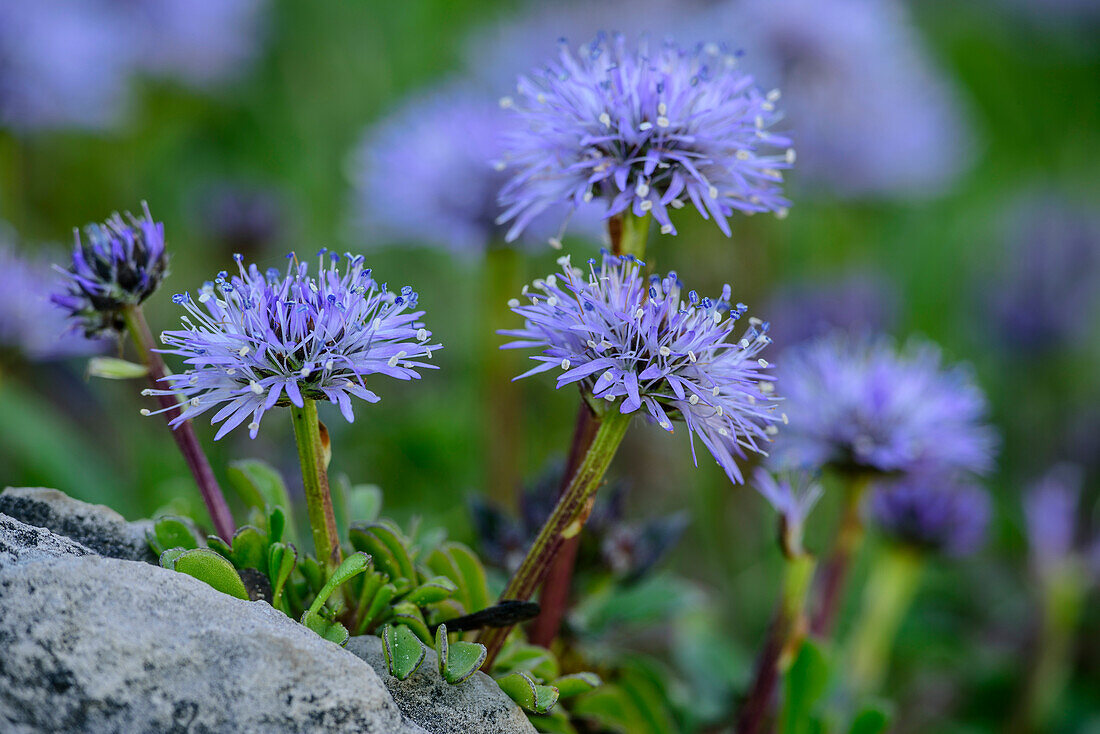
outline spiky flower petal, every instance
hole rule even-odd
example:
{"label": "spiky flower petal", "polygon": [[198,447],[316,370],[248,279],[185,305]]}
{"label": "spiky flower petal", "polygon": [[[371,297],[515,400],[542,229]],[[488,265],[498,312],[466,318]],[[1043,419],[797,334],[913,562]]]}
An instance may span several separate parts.
{"label": "spiky flower petal", "polygon": [[730,235],[727,219],[736,210],[748,213],[771,211],[784,214],[789,203],[781,194],[782,171],[794,162],[789,140],[768,130],[780,118],[774,107],[780,93],[759,91],[751,77],[738,70],[736,56],[715,45],[701,45],[687,51],[670,42],[651,45],[645,39],[630,45],[623,35],[601,35],[575,52],[563,43],[558,59],[520,79],[515,97],[501,99],[502,106],[516,110],[518,127],[506,142],[506,158],[515,173],[500,195],[507,208],[499,221],[512,223],[508,238],[516,238],[532,219],[554,204],[567,203],[575,207],[596,198],[605,201],[608,217],[628,210],[638,217],[651,212],[666,233],[676,233],[668,212],[690,201],[705,219],[712,215],[724,233]]}
{"label": "spiky flower petal", "polygon": [[162,223],[153,221],[147,205],[143,204],[143,216],[139,218],[127,213],[125,221],[117,212],[104,223],[87,225],[83,240],[77,231],[70,266],[62,271],[67,276],[65,290],[52,296],[53,302],[66,310],[88,337],[110,332],[120,332],[124,329],[123,309],[142,303],[155,291],[167,274],[168,260]]}
{"label": "spiky flower petal", "polygon": [[149,391],[154,394],[175,394],[188,404],[174,425],[219,407],[211,422],[222,423],[215,440],[248,419],[249,434],[255,439],[264,413],[275,406],[303,406],[303,398],[332,401],[350,423],[354,418],[351,396],[375,403],[380,398],[365,386],[366,376],[379,374],[405,380],[419,378],[417,368],[433,368],[422,361],[441,345],[429,343],[431,334],[418,319],[424,312],[414,310],[418,295],[407,285],[397,294],[376,283],[360,256],[346,255],[344,272],[340,272],[340,255],[322,250],[316,279],[292,252],[285,275],[273,267],[263,273],[253,264],[246,268],[240,255],[235,256],[240,273],[231,277],[223,270],[214,282],[205,284],[195,300],[186,292],[172,298],[186,309],[184,329],[161,334],[167,353],[180,355],[190,367],[185,373],[166,377],[170,389]]}
{"label": "spiky flower petal", "polygon": [[502,348],[536,348],[540,353],[531,358],[541,364],[519,377],[559,368],[558,388],[577,383],[591,403],[628,414],[644,408],[652,422],[671,433],[674,421],[683,421],[690,432],[694,457],[694,438],[698,436],[734,483],[743,481],[737,461],[747,451],[760,452],[776,430],[773,424],[779,420],[767,362],[758,355],[769,342],[766,323],[753,319],[740,339],[728,340],[748,306],[731,304],[728,284],[718,299],[701,298],[692,290],[683,301],[683,287],[675,272],[646,279],[641,274],[642,263],[631,256],[617,257],[604,252],[602,262],[590,258],[587,272],[571,265],[568,257],[561,257],[562,273],[538,280],[524,290],[529,306],[513,300],[509,306],[527,321],[522,329],[499,332],[517,339]]}

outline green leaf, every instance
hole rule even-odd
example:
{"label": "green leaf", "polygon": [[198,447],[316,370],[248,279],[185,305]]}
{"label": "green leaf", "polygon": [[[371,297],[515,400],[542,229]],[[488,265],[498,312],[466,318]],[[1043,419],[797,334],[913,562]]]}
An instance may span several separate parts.
{"label": "green leaf", "polygon": [[450,579],[445,576],[435,576],[409,592],[405,599],[419,606],[436,603],[451,597],[457,589],[456,584]]}
{"label": "green leaf", "polygon": [[385,583],[378,589],[370,603],[360,628],[362,632],[382,621],[386,621],[392,616],[391,603],[397,592],[391,583]]}
{"label": "green leaf", "polygon": [[[283,509],[285,524],[284,535],[293,542],[297,537],[290,511],[292,507],[287,489],[282,477],[278,470],[265,462],[257,459],[248,459],[231,462],[228,469],[230,483],[246,505],[267,513],[271,507]],[[283,538],[276,538],[272,533],[272,543]]]}
{"label": "green leaf", "polygon": [[875,702],[865,705],[855,717],[849,730],[849,734],[881,734],[887,731],[891,718],[890,706],[884,702]]}
{"label": "green leaf", "polygon": [[393,606],[393,615],[391,619],[393,624],[400,624],[408,626],[415,635],[426,644],[431,644],[432,637],[420,610],[415,604],[403,601]]}
{"label": "green leaf", "polygon": [[371,556],[364,553],[354,553],[344,560],[336,569],[317,595],[308,611],[314,613],[318,612],[335,590],[342,584],[359,574],[364,572],[370,568],[372,561]]}
{"label": "green leaf", "polygon": [[268,542],[273,544],[282,541],[284,532],[286,525],[286,515],[281,507],[272,507],[268,515]]}
{"label": "green leaf", "polygon": [[190,575],[203,581],[219,591],[241,599],[248,600],[248,595],[244,585],[232,564],[216,552],[205,548],[186,550],[176,558],[174,569],[178,572]]}
{"label": "green leaf", "polygon": [[355,549],[369,553],[375,558],[375,566],[388,575],[395,584],[402,579],[407,579],[409,583],[416,584],[417,576],[408,552],[407,541],[395,526],[382,522],[363,525],[357,524],[352,526],[349,532],[349,541]]}
{"label": "green leaf", "polygon": [[577,730],[571,723],[569,714],[560,707],[556,707],[547,714],[532,716],[529,720],[536,730],[545,734],[578,734]]}
{"label": "green leaf", "polygon": [[148,373],[148,368],[143,365],[134,363],[120,358],[98,356],[88,359],[86,371],[87,376],[118,380],[124,380],[145,377]]}
{"label": "green leaf", "polygon": [[306,580],[310,589],[314,594],[319,593],[325,582],[325,572],[316,559],[309,555],[306,555],[300,559],[299,568]]}
{"label": "green leaf", "polygon": [[559,677],[551,684],[559,690],[560,698],[567,698],[590,692],[602,684],[600,677],[593,672],[580,672]]}
{"label": "green leaf", "polygon": [[383,648],[385,657],[390,673],[399,680],[405,680],[415,672],[425,658],[427,649],[423,642],[405,625],[387,625],[382,632]]}
{"label": "green leaf", "polygon": [[461,577],[460,579],[454,579],[465,595],[463,601],[468,613],[488,607],[493,601],[489,596],[487,580],[484,568],[475,553],[465,545],[457,542],[446,542],[443,548],[450,556]]}
{"label": "green leaf", "polygon": [[179,547],[167,549],[160,554],[159,561],[161,567],[174,571],[176,559],[186,551]]}
{"label": "green leaf", "polygon": [[339,622],[326,619],[323,615],[312,610],[308,610],[302,615],[301,623],[325,639],[342,647],[347,643],[349,636],[347,629]]}
{"label": "green leaf", "polygon": [[827,654],[818,642],[808,638],[802,645],[784,680],[784,699],[780,716],[780,733],[785,734],[807,734],[810,730],[812,714],[815,705],[825,692],[830,674],[830,666]]}
{"label": "green leaf", "polygon": [[497,683],[503,691],[519,705],[526,710],[542,714],[549,712],[557,702],[559,693],[555,687],[538,684],[529,672],[519,671],[497,679]]}
{"label": "green leaf", "polygon": [[252,568],[266,574],[267,570],[268,543],[266,535],[256,527],[246,525],[237,530],[232,539],[232,559],[236,568]]}
{"label": "green leaf", "polygon": [[218,536],[210,535],[206,539],[207,547],[217,552],[228,560],[233,561],[233,554],[231,546]]}
{"label": "green leaf", "polygon": [[601,729],[628,734],[652,734],[651,728],[647,726],[627,693],[615,684],[607,684],[579,698],[570,704],[571,713],[575,716],[589,719],[598,724]]}
{"label": "green leaf", "polygon": [[282,596],[284,588],[297,563],[297,552],[295,546],[277,542],[270,546],[268,559],[269,577],[272,583],[273,597],[273,606],[281,609]]}
{"label": "green leaf", "polygon": [[199,547],[199,543],[187,522],[181,518],[173,516],[165,516],[155,521],[152,529],[147,531],[146,536],[148,542],[155,552],[159,554],[171,548],[195,549]]}
{"label": "green leaf", "polygon": [[462,683],[474,674],[484,662],[487,656],[487,650],[483,644],[460,641],[449,643],[446,626],[442,624],[436,629],[436,648],[441,676],[450,684],[455,685]]}
{"label": "green leaf", "polygon": [[561,674],[558,662],[553,653],[545,648],[513,638],[505,646],[493,667],[494,674],[500,674],[510,672],[528,671],[541,680],[553,680]]}

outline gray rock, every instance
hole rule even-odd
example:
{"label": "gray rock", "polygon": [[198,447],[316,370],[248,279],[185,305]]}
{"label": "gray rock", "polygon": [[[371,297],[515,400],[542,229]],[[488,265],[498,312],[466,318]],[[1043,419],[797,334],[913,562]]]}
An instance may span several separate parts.
{"label": "gray rock", "polygon": [[145,540],[145,530],[151,525],[149,521],[128,522],[119,514],[106,506],[87,503],[73,499],[55,489],[22,487],[9,487],[0,494],[0,511],[25,523],[50,530],[55,533],[77,541],[103,556],[128,560],[156,563],[157,559]]}
{"label": "gray rock", "polygon": [[488,675],[479,672],[466,681],[456,686],[447,684],[439,674],[436,653],[430,649],[418,670],[405,681],[399,681],[388,673],[380,638],[373,636],[352,637],[347,646],[347,650],[368,662],[381,679],[404,715],[433,734],[469,734],[475,732],[490,732],[502,734],[533,734],[536,730],[519,707],[510,699]]}
{"label": "gray rock", "polygon": [[47,530],[29,525],[0,513],[0,569],[15,564],[65,556],[81,556],[93,554],[91,550],[71,540],[55,535]]}
{"label": "gray rock", "polygon": [[[380,734],[425,734],[425,730],[406,719],[372,668],[350,653],[326,641],[263,602],[245,602],[220,593],[194,578],[147,564],[88,555],[88,549],[0,515],[0,732],[255,732],[366,732]],[[464,731],[509,731],[479,725]]]}

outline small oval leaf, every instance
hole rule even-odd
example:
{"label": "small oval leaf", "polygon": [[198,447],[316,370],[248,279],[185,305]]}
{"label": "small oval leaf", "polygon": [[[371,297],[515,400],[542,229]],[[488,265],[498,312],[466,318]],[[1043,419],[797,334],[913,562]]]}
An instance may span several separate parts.
{"label": "small oval leaf", "polygon": [[399,680],[405,680],[415,672],[425,658],[427,649],[418,637],[405,625],[387,625],[383,630],[383,645],[384,653],[390,673]]}
{"label": "small oval leaf", "polygon": [[175,560],[175,571],[190,575],[227,594],[248,601],[248,593],[237,572],[230,562],[214,551],[207,549],[194,549],[181,553]]}

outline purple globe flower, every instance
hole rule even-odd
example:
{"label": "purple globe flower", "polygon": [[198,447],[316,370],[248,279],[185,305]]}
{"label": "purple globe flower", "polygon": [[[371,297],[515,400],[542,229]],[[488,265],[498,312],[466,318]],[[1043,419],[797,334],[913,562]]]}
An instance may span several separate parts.
{"label": "purple globe flower", "polygon": [[0,0],[0,126],[23,131],[67,127],[104,129],[119,121],[126,109],[128,98],[128,74],[135,55],[134,49],[126,40],[126,29],[121,16],[104,12],[101,4],[90,0]]}
{"label": "purple globe flower", "polygon": [[618,257],[604,253],[602,262],[590,259],[588,273],[571,265],[567,256],[560,259],[562,274],[535,281],[533,289],[523,288],[530,305],[514,300],[508,303],[514,312],[526,319],[525,328],[499,332],[517,339],[502,348],[536,348],[540,353],[531,358],[540,364],[519,377],[561,368],[557,388],[578,382],[586,398],[595,404],[602,398],[626,415],[645,408],[651,420],[670,433],[676,420],[683,421],[688,429],[695,458],[694,438],[698,436],[734,483],[743,481],[736,459],[747,450],[762,453],[761,444],[770,442],[778,418],[767,362],[758,356],[768,343],[767,324],[751,318],[749,327],[739,339],[727,341],[748,306],[731,304],[728,284],[718,299],[702,298],[693,290],[682,300],[683,287],[675,272],[645,280],[640,271],[642,263],[630,256]]}
{"label": "purple globe flower", "polygon": [[188,311],[183,318],[185,329],[162,333],[165,352],[182,356],[190,368],[185,373],[164,377],[170,389],[147,391],[151,394],[175,394],[188,404],[173,426],[219,407],[211,422],[221,422],[215,441],[250,417],[249,434],[255,439],[264,413],[275,406],[304,405],[303,398],[332,401],[350,423],[354,418],[351,396],[375,403],[380,399],[364,385],[367,375],[379,374],[405,380],[419,378],[417,368],[433,368],[419,360],[441,346],[429,343],[431,334],[418,319],[424,311],[414,311],[418,296],[408,285],[396,294],[377,284],[359,256],[347,255],[343,273],[339,270],[340,255],[322,250],[317,278],[309,276],[307,264],[299,262],[292,252],[285,276],[273,267],[262,274],[254,264],[246,268],[238,254],[239,275],[219,274],[215,282],[205,284],[195,300],[187,292],[172,297]]}
{"label": "purple globe flower", "polygon": [[87,339],[72,330],[64,313],[50,302],[49,294],[61,286],[61,277],[50,265],[48,261],[20,253],[6,240],[5,233],[0,228],[0,347],[18,351],[32,361],[41,361],[86,355],[102,351],[106,346],[106,342]]}
{"label": "purple globe flower", "polygon": [[736,57],[715,45],[701,45],[686,51],[669,42],[651,47],[646,40],[630,45],[622,35],[601,36],[575,53],[562,43],[559,60],[520,78],[516,97],[503,97],[501,105],[516,111],[516,128],[506,141],[506,159],[514,174],[501,193],[501,201],[507,208],[498,221],[512,223],[507,237],[514,240],[534,218],[555,204],[565,203],[575,207],[598,198],[607,204],[606,217],[628,211],[639,216],[651,213],[665,232],[676,233],[668,212],[690,201],[705,219],[713,215],[723,233],[730,234],[727,218],[736,210],[748,213],[774,211],[783,216],[789,203],[782,195],[783,172],[795,159],[789,140],[768,130],[780,118],[774,107],[779,92],[761,93],[749,76],[738,70]]}
{"label": "purple globe flower", "polygon": [[[467,85],[451,84],[415,97],[367,133],[352,162],[360,224],[372,235],[418,241],[473,255],[504,239],[505,231],[495,220],[503,212],[497,196],[508,179],[502,160],[504,152],[502,139],[510,120],[494,99]],[[559,204],[533,222],[524,239],[529,243],[545,244],[548,239],[559,245],[568,208]],[[587,236],[599,233],[599,215],[590,206],[573,222]]]}
{"label": "purple globe flower", "polygon": [[66,282],[64,290],[52,296],[53,303],[65,309],[88,337],[113,332],[121,332],[124,328],[123,309],[142,303],[157,289],[167,273],[168,261],[162,223],[154,222],[147,206],[143,204],[144,212],[141,218],[128,214],[126,221],[117,213],[104,223],[87,225],[83,241],[77,231],[70,265],[65,272]]}
{"label": "purple globe flower", "polygon": [[785,408],[791,424],[776,443],[771,457],[778,467],[814,468],[827,465],[854,470],[895,473],[951,474],[957,472],[983,473],[991,467],[996,441],[995,435],[985,422],[986,400],[967,369],[960,367],[944,368],[939,348],[930,343],[914,339],[899,350],[890,339],[863,337],[834,333],[786,351],[776,378],[786,398]]}
{"label": "purple globe flower", "polygon": [[984,539],[990,516],[990,500],[985,490],[975,484],[949,479],[916,476],[907,478],[900,482],[876,486],[870,502],[870,511],[873,521],[882,532],[893,541],[926,550],[955,556],[968,554],[978,549]]}

